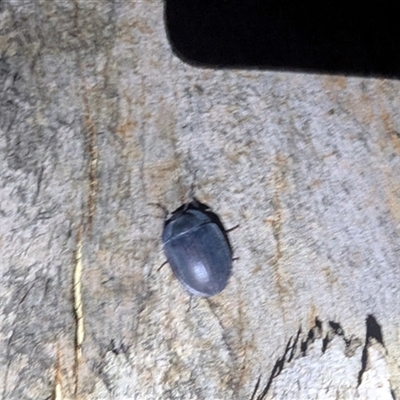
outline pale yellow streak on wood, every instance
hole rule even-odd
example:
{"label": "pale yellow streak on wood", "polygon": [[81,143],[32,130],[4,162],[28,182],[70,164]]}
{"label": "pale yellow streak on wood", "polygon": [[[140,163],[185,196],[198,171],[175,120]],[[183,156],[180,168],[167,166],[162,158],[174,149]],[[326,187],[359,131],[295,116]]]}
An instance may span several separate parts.
{"label": "pale yellow streak on wood", "polygon": [[84,338],[84,325],[83,312],[81,284],[82,272],[83,268],[82,261],[82,244],[81,233],[78,236],[74,274],[74,306],[76,322],[76,333],[75,354],[76,362],[80,362],[79,361],[82,355],[82,346]]}
{"label": "pale yellow streak on wood", "polygon": [[61,369],[61,353],[59,343],[57,343],[57,355],[55,373],[55,385],[52,400],[63,400],[62,391],[61,380],[62,382]]}
{"label": "pale yellow streak on wood", "polygon": [[54,398],[54,400],[62,400],[63,398],[62,396],[61,385],[58,381],[55,387]]}

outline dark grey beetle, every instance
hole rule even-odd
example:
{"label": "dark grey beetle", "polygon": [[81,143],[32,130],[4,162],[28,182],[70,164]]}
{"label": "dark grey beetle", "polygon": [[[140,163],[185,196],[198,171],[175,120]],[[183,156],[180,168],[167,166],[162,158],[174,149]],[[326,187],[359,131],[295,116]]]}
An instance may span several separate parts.
{"label": "dark grey beetle", "polygon": [[191,203],[184,204],[173,212],[170,218],[165,221],[162,237],[164,251],[174,274],[183,285],[188,292],[196,296],[209,297],[221,292],[227,285],[232,270],[232,250],[225,230],[218,216],[211,211],[209,207],[193,199]]}

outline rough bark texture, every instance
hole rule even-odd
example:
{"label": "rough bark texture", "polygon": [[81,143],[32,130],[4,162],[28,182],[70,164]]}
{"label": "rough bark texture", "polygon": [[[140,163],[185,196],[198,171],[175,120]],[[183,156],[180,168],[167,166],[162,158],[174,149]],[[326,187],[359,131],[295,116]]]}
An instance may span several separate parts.
{"label": "rough bark texture", "polygon": [[[400,144],[399,82],[394,81],[258,71],[218,71],[187,66],[172,54],[163,27],[163,5],[159,1],[87,2],[16,1],[0,2],[0,188],[0,397],[7,399],[240,399],[338,399],[388,399],[400,396],[400,296],[399,292]],[[211,299],[189,298],[167,266],[157,271],[164,260],[161,244],[162,212],[150,203],[160,203],[172,211],[193,194],[218,213],[227,228],[240,224],[230,235],[236,258],[233,275],[226,290]]]}

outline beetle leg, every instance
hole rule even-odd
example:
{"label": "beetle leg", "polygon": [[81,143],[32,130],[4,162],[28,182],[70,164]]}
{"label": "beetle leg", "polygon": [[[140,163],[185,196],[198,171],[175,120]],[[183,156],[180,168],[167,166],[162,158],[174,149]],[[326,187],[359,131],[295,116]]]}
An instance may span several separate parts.
{"label": "beetle leg", "polygon": [[158,273],[168,262],[169,261],[164,261],[166,262],[163,262],[159,268],[157,270]]}
{"label": "beetle leg", "polygon": [[227,233],[232,231],[238,228],[240,225],[239,224],[235,226],[224,231]]}

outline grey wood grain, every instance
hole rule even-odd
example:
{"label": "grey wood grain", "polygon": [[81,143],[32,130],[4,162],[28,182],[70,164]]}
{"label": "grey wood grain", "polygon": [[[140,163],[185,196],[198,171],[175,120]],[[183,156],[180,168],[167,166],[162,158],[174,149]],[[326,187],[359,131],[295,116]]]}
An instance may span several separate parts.
{"label": "grey wood grain", "polygon": [[[400,396],[399,295],[400,147],[399,81],[311,75],[278,72],[202,69],[187,65],[172,54],[164,32],[162,2],[20,2],[7,1],[0,4],[0,188],[0,386],[2,399],[250,399],[259,378],[256,398],[298,399],[331,398],[391,398]],[[236,258],[227,290],[210,299],[189,298],[167,266],[157,271],[164,260],[161,244],[162,212],[150,203],[160,203],[172,211],[193,194],[219,214],[226,227],[240,226],[229,234]]]}

